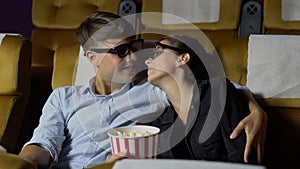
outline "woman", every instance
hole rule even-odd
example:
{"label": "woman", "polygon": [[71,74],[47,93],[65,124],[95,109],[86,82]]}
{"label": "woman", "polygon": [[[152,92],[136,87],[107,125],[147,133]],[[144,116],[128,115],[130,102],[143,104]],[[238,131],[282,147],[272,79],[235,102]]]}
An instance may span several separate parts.
{"label": "woman", "polygon": [[238,94],[234,86],[224,77],[211,77],[207,70],[211,67],[207,65],[207,69],[199,57],[204,58],[210,57],[196,40],[186,36],[174,34],[163,38],[158,42],[155,43],[155,51],[152,57],[145,61],[148,68],[148,81],[152,84],[159,87],[167,93],[170,105],[159,118],[149,124],[161,128],[160,141],[161,145],[158,158],[196,159],[199,160],[226,161],[244,163],[244,149],[246,142],[246,136],[243,132],[239,137],[234,140],[230,140],[230,134],[241,120],[249,114],[249,110],[247,104]]}

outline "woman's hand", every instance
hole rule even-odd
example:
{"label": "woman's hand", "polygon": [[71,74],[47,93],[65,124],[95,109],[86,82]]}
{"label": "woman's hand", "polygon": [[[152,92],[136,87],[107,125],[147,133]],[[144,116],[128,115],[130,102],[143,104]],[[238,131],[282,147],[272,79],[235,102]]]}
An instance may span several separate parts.
{"label": "woman's hand", "polygon": [[235,139],[243,130],[245,130],[247,138],[246,145],[244,153],[244,160],[247,164],[248,163],[248,159],[251,152],[253,146],[254,146],[257,152],[257,160],[259,164],[261,164],[263,156],[265,139],[266,138],[267,122],[267,115],[264,111],[257,103],[258,102],[249,101],[249,104],[250,114],[243,119],[234,130],[230,136],[231,139]]}
{"label": "woman's hand", "polygon": [[114,154],[104,162],[108,163],[112,163],[115,162],[119,160],[121,160],[125,158],[129,157],[129,155],[128,151],[124,151],[126,152],[122,152],[118,154]]}

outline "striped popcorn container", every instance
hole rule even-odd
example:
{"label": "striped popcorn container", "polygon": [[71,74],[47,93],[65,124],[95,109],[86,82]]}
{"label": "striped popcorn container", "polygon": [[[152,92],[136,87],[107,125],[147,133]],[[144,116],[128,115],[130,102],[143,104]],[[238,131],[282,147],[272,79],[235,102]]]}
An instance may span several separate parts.
{"label": "striped popcorn container", "polygon": [[108,132],[109,137],[112,151],[113,154],[117,154],[123,152],[128,151],[130,158],[156,158],[158,146],[158,138],[160,130],[159,128],[151,126],[141,125],[136,125],[134,126],[129,126],[121,127],[113,129]]}

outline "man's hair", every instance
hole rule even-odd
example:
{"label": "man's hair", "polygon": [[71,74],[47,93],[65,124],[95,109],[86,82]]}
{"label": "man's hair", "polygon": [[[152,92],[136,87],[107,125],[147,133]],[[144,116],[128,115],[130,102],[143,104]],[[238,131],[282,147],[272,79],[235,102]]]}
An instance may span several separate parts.
{"label": "man's hair", "polygon": [[132,26],[126,20],[115,14],[106,12],[96,12],[92,14],[81,23],[76,32],[77,40],[84,50],[85,51],[98,42],[101,41],[105,41],[106,39],[121,38],[133,38],[135,35],[135,33]]}

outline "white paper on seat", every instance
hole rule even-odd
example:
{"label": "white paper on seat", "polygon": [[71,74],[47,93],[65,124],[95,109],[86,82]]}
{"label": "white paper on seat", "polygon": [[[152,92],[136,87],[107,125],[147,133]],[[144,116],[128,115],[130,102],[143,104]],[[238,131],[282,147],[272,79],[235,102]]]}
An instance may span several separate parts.
{"label": "white paper on seat", "polygon": [[0,153],[6,153],[7,151],[4,147],[0,145]]}
{"label": "white paper on seat", "polygon": [[79,56],[78,60],[77,67],[75,71],[75,76],[74,85],[84,85],[88,84],[90,79],[94,76],[95,76],[95,71],[92,65],[84,55],[84,52],[81,46],[80,48]]}
{"label": "white paper on seat", "polygon": [[281,11],[282,9],[281,14],[281,16],[283,21],[300,21],[300,1],[298,0],[281,0],[282,6]]}
{"label": "white paper on seat", "polygon": [[162,15],[162,23],[165,24],[182,24],[187,22],[182,19],[184,19],[192,23],[207,23],[216,22],[219,20],[220,10],[220,0],[187,0],[189,1],[181,0],[163,0],[162,7],[162,13],[166,13],[180,17],[178,18],[173,16],[173,17],[169,15]]}
{"label": "white paper on seat", "polygon": [[300,35],[252,35],[249,37],[248,52],[248,63],[247,86],[253,93],[259,97],[268,98],[300,98]]}
{"label": "white paper on seat", "polygon": [[117,161],[113,167],[113,169],[170,169],[168,168],[175,169],[227,169],[267,169],[263,166],[256,165],[242,164],[236,163],[214,162],[210,161],[192,160],[183,160],[167,159],[169,160],[163,159],[156,159],[152,160],[140,159],[123,159],[125,160]]}
{"label": "white paper on seat", "polygon": [[21,34],[9,33],[0,33],[0,46],[1,44],[3,39],[6,35],[19,36],[21,37],[22,35]]}

